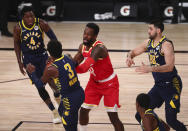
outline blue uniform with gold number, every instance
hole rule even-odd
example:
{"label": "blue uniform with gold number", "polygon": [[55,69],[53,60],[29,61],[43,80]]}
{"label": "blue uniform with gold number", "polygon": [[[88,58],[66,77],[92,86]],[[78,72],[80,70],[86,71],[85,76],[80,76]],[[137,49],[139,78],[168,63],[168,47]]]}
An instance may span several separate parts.
{"label": "blue uniform with gold number", "polygon": [[[182,89],[182,82],[180,77],[177,72],[176,68],[174,67],[173,71],[169,72],[152,72],[152,73],[155,83],[153,87],[148,93],[148,94],[150,97],[150,107],[148,108],[154,109],[157,107],[159,108],[165,101],[165,114],[167,123],[175,130],[178,131],[186,131],[186,128],[184,124],[177,120],[177,113],[181,112],[180,111],[180,97]],[[163,43],[167,41],[171,43],[173,47],[173,45],[172,41],[168,40],[164,35],[156,46],[153,45],[153,40],[149,40],[147,47],[147,51],[148,53],[149,59],[151,66],[161,66],[166,64],[164,54],[162,54],[161,49]],[[140,121],[141,123],[141,118],[138,112],[137,113],[135,116],[139,123]]]}
{"label": "blue uniform with gold number", "polygon": [[[177,120],[177,113],[181,112],[180,111],[180,97],[182,89],[182,82],[180,77],[177,72],[176,67],[174,67],[174,69],[170,72],[152,72],[153,77],[155,82],[155,84],[152,89],[148,92],[148,96],[149,95],[151,100],[150,104],[150,108],[153,109],[157,107],[160,107],[165,101],[165,110],[166,120],[168,124],[169,125],[174,129],[177,131],[186,131],[186,126],[185,128],[184,124]],[[163,36],[159,43],[155,46],[153,44],[153,40],[149,40],[147,48],[148,56],[149,54],[149,59],[151,66],[161,66],[165,64],[165,58],[161,51],[161,48],[164,42],[169,42],[173,45],[172,41],[168,40],[165,36]],[[136,116],[137,119],[140,117]]]}
{"label": "blue uniform with gold number", "polygon": [[60,105],[58,110],[60,115],[61,115],[63,124],[66,130],[76,131],[77,129],[78,115],[78,111],[85,98],[84,91],[80,85],[80,83],[78,79],[77,74],[75,70],[75,66],[71,59],[70,59],[65,55],[60,58],[55,60],[55,61],[52,65],[56,67],[58,69],[59,75],[57,78],[54,78],[54,81],[56,85],[62,96]]}
{"label": "blue uniform with gold number", "polygon": [[[20,47],[21,47],[23,63],[25,67],[29,63],[33,64],[36,68],[36,73],[39,79],[40,78],[41,78],[46,65],[46,61],[48,58],[48,56],[45,47],[43,39],[43,34],[44,34],[40,27],[39,22],[39,18],[35,18],[35,20],[34,25],[30,28],[26,27],[23,20],[19,22],[19,24],[21,31],[20,38],[21,36],[21,42]],[[30,78],[30,74],[28,72],[28,74]]]}
{"label": "blue uniform with gold number", "polygon": [[[179,112],[180,104],[180,96],[182,88],[182,82],[180,78],[177,73],[176,67],[174,65],[174,68],[172,72],[152,72],[153,77],[155,81],[155,84],[148,94],[150,95],[151,99],[151,108],[153,109],[156,107],[160,107],[163,103],[165,100],[165,109],[172,110]],[[166,64],[165,61],[164,54],[161,53],[161,48],[163,43],[166,41],[171,42],[169,43],[173,44],[172,41],[168,40],[165,36],[163,36],[159,43],[154,47],[153,42],[153,40],[149,40],[149,42],[147,48],[149,59],[151,66],[161,66],[165,64]]]}
{"label": "blue uniform with gold number", "polygon": [[[156,120],[157,120],[157,128],[152,131],[166,131],[165,128],[165,126],[157,115],[152,109],[149,109],[145,111],[145,115],[153,115]],[[144,131],[144,128],[141,121],[141,126],[143,131]]]}

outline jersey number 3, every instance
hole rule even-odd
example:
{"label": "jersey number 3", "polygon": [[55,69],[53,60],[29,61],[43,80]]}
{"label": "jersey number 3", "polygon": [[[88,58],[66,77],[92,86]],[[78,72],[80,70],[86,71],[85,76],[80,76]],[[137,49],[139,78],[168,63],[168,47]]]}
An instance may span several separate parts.
{"label": "jersey number 3", "polygon": [[69,63],[67,63],[64,65],[65,71],[66,69],[69,73],[69,77],[71,80],[74,76],[74,73]]}

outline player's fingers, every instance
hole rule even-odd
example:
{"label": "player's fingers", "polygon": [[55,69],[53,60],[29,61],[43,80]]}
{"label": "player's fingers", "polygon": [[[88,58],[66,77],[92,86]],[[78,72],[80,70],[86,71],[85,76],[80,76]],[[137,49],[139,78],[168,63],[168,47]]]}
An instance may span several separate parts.
{"label": "player's fingers", "polygon": [[144,62],[142,62],[142,65],[145,66]]}
{"label": "player's fingers", "polygon": [[132,64],[135,65],[135,63],[132,59]]}

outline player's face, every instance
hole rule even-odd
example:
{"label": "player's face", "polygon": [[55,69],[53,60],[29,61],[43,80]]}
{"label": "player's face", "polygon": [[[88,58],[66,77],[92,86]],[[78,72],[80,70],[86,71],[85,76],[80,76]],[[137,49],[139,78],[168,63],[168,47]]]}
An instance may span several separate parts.
{"label": "player's face", "polygon": [[94,30],[88,27],[86,27],[84,31],[83,38],[83,44],[87,46],[88,46],[92,45],[95,41],[97,36],[94,34]]}
{"label": "player's face", "polygon": [[31,11],[27,12],[26,11],[23,17],[24,24],[26,24],[26,26],[32,26],[33,25],[35,20],[35,16],[33,12]]}
{"label": "player's face", "polygon": [[157,35],[157,28],[152,24],[151,23],[148,27],[148,31],[149,39],[155,39]]}

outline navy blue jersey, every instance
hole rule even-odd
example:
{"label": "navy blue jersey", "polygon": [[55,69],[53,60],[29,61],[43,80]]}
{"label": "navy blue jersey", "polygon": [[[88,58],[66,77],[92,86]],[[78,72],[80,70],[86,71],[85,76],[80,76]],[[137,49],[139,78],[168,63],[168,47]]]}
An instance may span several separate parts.
{"label": "navy blue jersey", "polygon": [[56,67],[57,68],[59,72],[59,76],[58,77],[54,79],[54,81],[57,87],[60,91],[61,94],[63,95],[69,93],[70,93],[74,90],[81,88],[80,85],[77,75],[76,71],[75,70],[75,66],[72,61],[73,60],[69,59],[66,55],[60,58],[55,60],[55,61],[52,65]]}
{"label": "navy blue jersey", "polygon": [[23,55],[28,54],[33,54],[31,55],[37,54],[41,54],[45,52],[46,50],[44,45],[43,36],[43,32],[40,27],[39,22],[39,18],[35,18],[35,20],[34,25],[30,28],[26,27],[23,20],[19,22],[19,24],[21,31],[20,38],[21,36],[21,50],[23,54]]}
{"label": "navy blue jersey", "polygon": [[[165,36],[163,36],[159,43],[155,46],[152,44],[154,43],[153,40],[149,40],[147,48],[147,50],[149,57],[150,65],[153,66],[161,66],[166,64],[164,54],[161,53],[161,48],[163,43],[166,41],[170,42],[172,45],[173,47],[173,45],[172,41],[168,40]],[[155,82],[164,82],[171,81],[175,75],[176,77],[177,75],[177,71],[174,65],[174,68],[172,72],[152,72],[152,74],[154,78]]]}
{"label": "navy blue jersey", "polygon": [[[158,124],[157,128],[152,131],[165,131],[165,127],[161,120],[160,119],[157,115],[152,109],[149,109],[145,111],[145,115],[153,115],[155,119],[156,119]],[[144,131],[143,124],[142,127],[143,131]]]}

